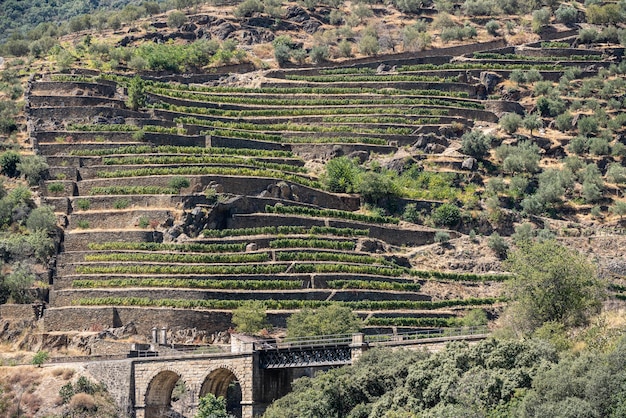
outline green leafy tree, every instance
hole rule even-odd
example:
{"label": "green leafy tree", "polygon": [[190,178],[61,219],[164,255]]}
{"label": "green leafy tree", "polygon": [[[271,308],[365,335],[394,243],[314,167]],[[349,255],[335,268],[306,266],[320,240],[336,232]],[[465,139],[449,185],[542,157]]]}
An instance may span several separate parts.
{"label": "green leafy tree", "polygon": [[358,332],[362,325],[361,320],[348,308],[333,304],[328,306],[319,308],[315,310],[309,309],[304,309],[290,316],[287,320],[287,333],[290,338],[304,337],[308,336],[344,334]]}
{"label": "green leafy tree", "polygon": [[330,53],[328,46],[324,45],[316,45],[311,48],[310,53],[310,58],[312,63],[317,64],[322,63],[328,61]]}
{"label": "green leafy tree", "polygon": [[489,238],[487,242],[488,247],[495,253],[498,258],[504,259],[508,253],[509,247],[506,241],[495,231]]}
{"label": "green leafy tree", "polygon": [[28,291],[35,281],[35,277],[31,272],[27,265],[22,263],[17,263],[13,265],[13,271],[4,277],[3,284],[13,302],[18,304],[31,303],[32,298]]}
{"label": "green leafy tree", "polygon": [[359,45],[359,50],[362,54],[367,55],[375,55],[379,53],[380,47],[379,41],[375,36],[371,34],[366,34],[368,35],[363,36],[359,42],[358,47]]}
{"label": "green leafy tree", "polygon": [[326,171],[322,179],[328,190],[332,192],[347,193],[355,192],[359,177],[360,170],[355,161],[343,156],[330,160],[326,165]]}
{"label": "green leafy tree", "polygon": [[249,333],[256,333],[262,330],[270,327],[269,323],[267,319],[266,308],[262,301],[250,301],[243,304],[233,311],[232,321],[238,332]]}
{"label": "green leafy tree", "polygon": [[543,29],[550,21],[551,13],[550,9],[546,8],[535,10],[532,14],[532,28],[535,33],[540,33]]}
{"label": "green leafy tree", "polygon": [[146,104],[145,81],[138,76],[135,76],[129,83],[127,92],[128,94],[128,99],[126,105],[131,109],[136,111],[140,108],[145,106]]}
{"label": "green leafy tree", "polygon": [[42,231],[49,232],[53,231],[56,225],[56,217],[51,206],[41,206],[32,210],[28,217],[26,221],[26,225],[29,230],[34,232],[37,231]]}
{"label": "green leafy tree", "polygon": [[509,134],[512,134],[516,132],[522,124],[522,117],[515,113],[506,113],[499,119],[499,124],[502,129]]}
{"label": "green leafy tree", "polygon": [[587,137],[593,134],[597,133],[599,125],[596,117],[592,116],[587,116],[579,118],[577,125],[580,135]]}
{"label": "green leafy tree", "polygon": [[362,174],[358,185],[357,190],[366,202],[371,203],[377,203],[380,199],[393,197],[398,195],[397,187],[389,176],[379,173],[369,171]]}
{"label": "green leafy tree", "polygon": [[533,134],[533,131],[539,129],[543,127],[543,122],[541,118],[538,114],[529,114],[523,119],[522,123],[524,127],[525,128],[529,130],[530,132],[531,138]]}
{"label": "green leafy tree", "polygon": [[2,174],[3,174],[9,177],[16,177],[19,173],[17,166],[20,162],[21,158],[20,154],[14,151],[7,151],[0,156],[0,167]]}
{"label": "green leafy tree", "polygon": [[258,0],[245,0],[236,7],[234,11],[235,16],[240,17],[247,17],[251,16],[255,13],[259,12],[263,12],[264,8],[264,4]]}
{"label": "green leafy tree", "polygon": [[175,28],[175,29],[179,28],[187,22],[187,16],[182,12],[177,10],[172,12],[168,15],[167,24],[170,28]]}
{"label": "green leafy tree", "polygon": [[499,36],[499,34],[500,26],[498,22],[494,20],[490,20],[490,21],[486,23],[485,27],[488,33],[493,36]]}
{"label": "green leafy tree", "polygon": [[568,25],[576,23],[577,19],[578,13],[577,9],[568,4],[562,3],[555,12],[555,16],[557,21],[564,24]]}
{"label": "green leafy tree", "polygon": [[522,141],[517,146],[503,145],[496,149],[496,157],[502,161],[504,170],[513,173],[523,173],[521,172],[534,173],[539,171],[540,151],[539,147],[535,144],[529,141]]}
{"label": "green leafy tree", "polygon": [[493,137],[477,130],[465,133],[462,137],[461,144],[461,152],[468,155],[478,158],[482,158],[488,154],[493,141]]}
{"label": "green leafy tree", "polygon": [[277,62],[279,66],[283,66],[284,64],[288,63],[291,57],[291,50],[288,45],[282,44],[278,44],[274,46],[274,54],[276,61]]}
{"label": "green leafy tree", "polygon": [[194,418],[230,418],[226,411],[226,400],[223,396],[217,397],[213,393],[208,393],[208,394],[200,398],[197,412]]}
{"label": "green leafy tree", "polygon": [[597,276],[594,266],[581,254],[550,240],[522,244],[519,249],[509,254],[505,266],[515,275],[507,284],[507,292],[511,302],[511,308],[517,318],[517,325],[528,331],[532,331],[547,322],[554,321],[561,323],[568,327],[585,323],[591,313],[596,311],[600,308],[604,293],[603,287]]}
{"label": "green leafy tree", "polygon": [[16,166],[16,168],[28,181],[31,186],[37,185],[49,167],[44,157],[36,155],[30,156],[23,156],[19,162]]}
{"label": "green leafy tree", "polygon": [[454,227],[459,223],[461,219],[461,213],[460,209],[456,206],[450,203],[446,203],[441,205],[434,210],[432,214],[432,219],[436,226]]}

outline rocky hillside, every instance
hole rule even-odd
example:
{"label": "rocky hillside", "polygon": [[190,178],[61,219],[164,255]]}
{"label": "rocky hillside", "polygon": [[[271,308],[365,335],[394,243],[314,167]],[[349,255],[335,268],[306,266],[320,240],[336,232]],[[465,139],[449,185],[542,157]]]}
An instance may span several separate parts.
{"label": "rocky hillside", "polygon": [[609,244],[623,241],[622,215],[626,214],[623,124],[624,65],[621,28],[587,25],[600,22],[576,8],[533,13],[532,28],[516,13],[508,25],[504,18],[488,21],[468,5],[458,5],[456,16],[431,5],[410,11],[377,5],[254,5],[250,1],[225,7],[201,6],[102,25],[99,30],[51,34],[50,54],[29,50],[33,61],[12,63],[18,71],[46,69],[28,78],[22,143],[47,160],[48,168],[37,192],[43,203],[52,207],[64,232],[55,262],[43,321],[46,332],[100,330],[134,323],[139,334],[147,335],[152,327],[195,328],[208,336],[231,327],[231,311],[250,301],[263,301],[274,325],[284,326],[286,317],[300,308],[339,304],[350,307],[364,319],[367,332],[385,332],[404,327],[461,326],[475,323],[477,308],[493,320],[504,304],[502,283],[508,276],[501,262],[512,247],[526,239],[554,237],[597,258],[614,300],[623,298],[623,257]]}

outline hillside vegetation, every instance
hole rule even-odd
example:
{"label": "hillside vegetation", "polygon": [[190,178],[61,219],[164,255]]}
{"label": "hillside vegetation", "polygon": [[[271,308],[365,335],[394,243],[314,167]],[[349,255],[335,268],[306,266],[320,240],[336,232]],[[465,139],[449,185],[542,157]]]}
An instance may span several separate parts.
{"label": "hillside vegetation", "polygon": [[[44,23],[14,30],[1,47],[6,58],[0,79],[0,168],[5,180],[0,189],[2,303],[46,302],[40,326],[45,332],[100,331],[131,323],[145,337],[153,326],[167,326],[174,338],[194,327],[195,342],[205,341],[231,327],[265,335],[273,327],[294,335],[361,330],[369,334],[490,324],[498,338],[473,347],[454,347],[439,354],[388,358],[397,373],[387,378],[376,369],[377,352],[360,365],[297,383],[295,392],[268,411],[267,416],[286,417],[314,407],[325,416],[458,416],[460,409],[482,416],[575,416],[619,416],[624,408],[619,376],[621,350],[619,313],[625,298],[624,230],[626,167],[626,65],[623,61],[626,9],[622,2],[602,4],[474,1],[322,3],[247,0],[233,4],[188,3],[90,4],[65,3],[54,11],[59,18],[72,16],[67,25]],[[589,376],[572,390],[554,387],[556,374]],[[327,315],[345,318],[346,329],[322,326]],[[595,398],[595,386],[611,387],[612,397]],[[417,376],[419,370],[447,370],[451,373]],[[171,311],[166,322],[153,312]],[[46,11],[22,4],[29,13]],[[320,391],[332,380],[332,392]]]}

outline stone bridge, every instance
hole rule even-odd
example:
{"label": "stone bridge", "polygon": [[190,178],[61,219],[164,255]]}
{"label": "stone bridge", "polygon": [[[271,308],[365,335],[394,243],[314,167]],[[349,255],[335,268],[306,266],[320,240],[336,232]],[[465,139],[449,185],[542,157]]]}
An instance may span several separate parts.
{"label": "stone bridge", "polygon": [[86,367],[92,375],[107,385],[108,389],[120,404],[126,407],[130,416],[138,418],[189,418],[195,415],[200,398],[210,393],[227,398],[227,411],[239,418],[252,418],[261,415],[272,401],[290,392],[292,380],[304,376],[312,376],[316,371],[353,363],[368,347],[383,346],[408,348],[442,344],[454,340],[478,340],[486,338],[488,334],[484,327],[460,330],[435,331],[389,336],[366,336],[358,334],[279,342],[274,340],[255,340],[246,336],[232,337],[231,353],[215,353],[181,352],[167,351],[173,354],[111,361],[89,362]]}

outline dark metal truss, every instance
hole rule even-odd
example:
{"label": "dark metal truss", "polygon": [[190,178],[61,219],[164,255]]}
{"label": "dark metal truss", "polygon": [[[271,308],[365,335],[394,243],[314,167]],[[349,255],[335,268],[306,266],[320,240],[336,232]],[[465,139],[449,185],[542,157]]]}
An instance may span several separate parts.
{"label": "dark metal truss", "polygon": [[322,366],[343,365],[351,363],[351,349],[347,346],[336,346],[334,347],[317,347],[286,350],[268,350],[259,352],[260,367],[265,369],[280,368],[292,368],[318,366]]}

